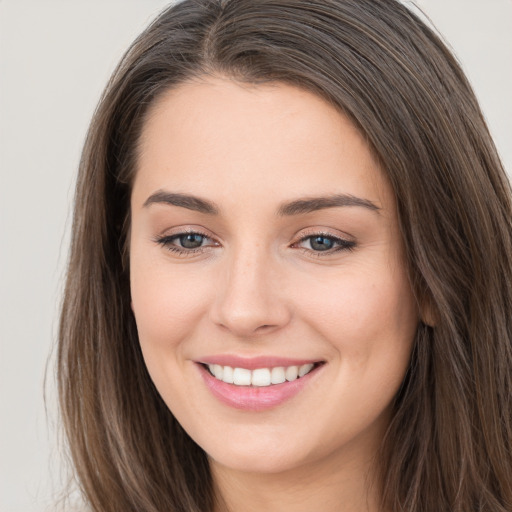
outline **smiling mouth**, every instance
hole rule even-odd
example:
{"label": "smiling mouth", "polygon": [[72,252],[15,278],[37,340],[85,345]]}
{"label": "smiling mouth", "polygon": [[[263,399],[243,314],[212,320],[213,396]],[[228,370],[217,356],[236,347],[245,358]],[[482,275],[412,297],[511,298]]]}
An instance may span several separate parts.
{"label": "smiling mouth", "polygon": [[217,364],[201,364],[216,380],[242,387],[268,387],[294,381],[307,375],[324,363],[321,362],[299,365],[259,368],[251,370],[246,368],[224,366]]}

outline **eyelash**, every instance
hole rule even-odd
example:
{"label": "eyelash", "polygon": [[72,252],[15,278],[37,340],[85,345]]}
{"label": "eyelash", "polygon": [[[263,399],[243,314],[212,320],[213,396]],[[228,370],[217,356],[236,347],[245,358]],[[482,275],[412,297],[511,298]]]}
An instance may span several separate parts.
{"label": "eyelash", "polygon": [[353,251],[357,244],[353,241],[341,238],[325,232],[315,232],[302,237],[299,241],[294,243],[293,246],[295,246],[309,240],[316,238],[323,238],[331,240],[336,247],[322,251],[317,251],[303,247],[297,247],[298,249],[315,257],[327,257],[330,255],[343,251]]}
{"label": "eyelash", "polygon": [[[317,251],[303,247],[295,247],[315,257],[325,257],[341,251],[353,251],[356,246],[356,242],[340,238],[329,233],[321,232],[315,232],[303,237],[292,245],[293,247],[312,239],[320,237],[330,240],[338,246],[324,251]],[[183,257],[191,256],[205,251],[208,247],[212,247],[211,245],[188,249],[173,244],[173,242],[183,236],[190,235],[197,235],[211,240],[211,237],[201,231],[193,230],[187,230],[176,234],[156,237],[154,241],[165,248],[169,251]]]}
{"label": "eyelash", "polygon": [[204,252],[206,246],[201,246],[197,248],[189,249],[177,246],[172,244],[173,241],[178,239],[183,236],[190,235],[198,235],[208,239],[212,239],[208,235],[202,232],[195,230],[186,230],[179,233],[171,235],[167,235],[155,238],[155,242],[161,245],[169,251],[175,253],[180,256],[185,256],[183,257],[194,255],[194,254]]}

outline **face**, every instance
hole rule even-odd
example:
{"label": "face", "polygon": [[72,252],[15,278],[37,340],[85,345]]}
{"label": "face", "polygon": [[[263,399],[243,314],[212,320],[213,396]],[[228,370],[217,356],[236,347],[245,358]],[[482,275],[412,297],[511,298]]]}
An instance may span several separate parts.
{"label": "face", "polygon": [[131,201],[130,267],[132,304],[145,363],[160,395],[186,431],[209,454],[212,464],[243,471],[278,472],[339,459],[372,457],[389,421],[390,404],[406,372],[419,315],[405,269],[393,192],[362,136],[346,117],[315,95],[285,84],[251,86],[220,78],[207,78],[170,90],[155,103],[143,127],[138,164]]}

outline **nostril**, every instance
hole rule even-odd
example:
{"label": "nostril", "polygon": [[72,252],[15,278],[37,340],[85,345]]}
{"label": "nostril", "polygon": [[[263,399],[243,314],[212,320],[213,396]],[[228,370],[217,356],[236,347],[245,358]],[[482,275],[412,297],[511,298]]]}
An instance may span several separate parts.
{"label": "nostril", "polygon": [[258,332],[256,331],[262,331],[271,329],[275,327],[275,326],[268,324],[259,327],[254,331]]}

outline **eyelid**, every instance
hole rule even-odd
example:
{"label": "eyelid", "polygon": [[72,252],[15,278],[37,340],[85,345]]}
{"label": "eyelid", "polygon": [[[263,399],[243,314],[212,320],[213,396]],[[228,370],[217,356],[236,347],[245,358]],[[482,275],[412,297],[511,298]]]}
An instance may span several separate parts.
{"label": "eyelid", "polygon": [[[212,235],[207,233],[202,227],[197,226],[188,226],[184,227],[176,227],[170,230],[166,230],[162,234],[156,235],[153,239],[154,242],[163,247],[163,248],[179,257],[193,256],[206,251],[211,248],[220,246],[220,243]],[[198,235],[209,240],[211,243],[194,248],[186,248],[172,242],[187,234]]]}
{"label": "eyelid", "polygon": [[[306,253],[317,257],[328,256],[344,250],[349,251],[355,248],[356,242],[352,236],[330,229],[310,227],[298,233],[295,237],[295,241],[290,244],[291,248],[299,249]],[[213,247],[218,247],[222,245],[215,238],[199,227],[191,226],[185,227],[177,227],[153,238],[153,241],[165,248],[169,251],[183,257],[190,256],[207,251]],[[187,234],[198,235],[211,242],[194,248],[186,248],[174,243],[175,240]],[[334,247],[321,251],[305,247],[299,245],[314,237],[324,237],[334,241]]]}
{"label": "eyelid", "polygon": [[[335,234],[330,230],[323,228],[317,228],[313,227],[301,232],[297,235],[296,240],[291,245],[291,247],[298,249],[310,256],[319,257],[328,257],[340,252],[354,250],[356,246],[356,240],[351,236],[345,233],[338,232]],[[314,237],[324,237],[334,241],[336,245],[332,248],[321,251],[315,250],[311,248],[301,247],[298,245]]]}
{"label": "eyelid", "polygon": [[209,231],[199,226],[181,226],[165,230],[162,233],[155,236],[155,239],[168,239],[181,236],[181,235],[194,234],[200,235],[211,240],[216,240],[216,237],[212,235]]}
{"label": "eyelid", "polygon": [[292,243],[295,244],[307,238],[314,236],[323,236],[341,240],[347,242],[356,243],[355,237],[347,233],[338,230],[322,227],[309,227],[298,232],[294,238],[296,240]]}

